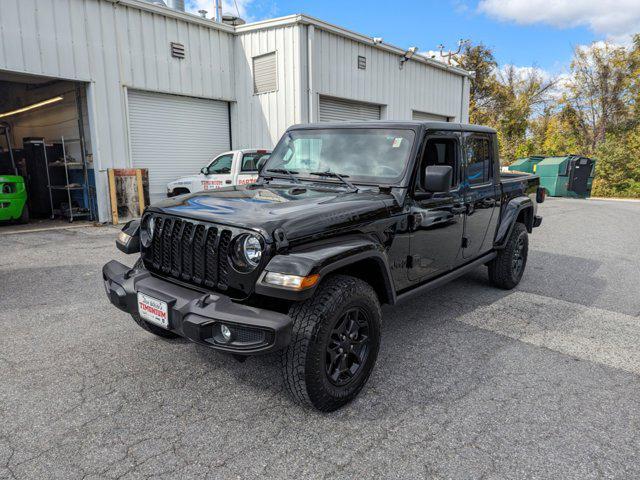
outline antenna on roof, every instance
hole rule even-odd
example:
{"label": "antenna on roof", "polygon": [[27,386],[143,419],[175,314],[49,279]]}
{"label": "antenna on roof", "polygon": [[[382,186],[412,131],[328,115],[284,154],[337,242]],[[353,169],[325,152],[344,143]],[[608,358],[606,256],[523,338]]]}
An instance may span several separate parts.
{"label": "antenna on roof", "polygon": [[446,53],[444,53],[445,46],[442,44],[438,45],[438,49],[440,53],[441,58],[446,59],[446,62],[448,65],[452,65],[452,60],[459,55],[462,50],[463,46],[469,43],[469,40],[465,39],[460,39],[458,42],[458,47],[456,51],[449,51]]}

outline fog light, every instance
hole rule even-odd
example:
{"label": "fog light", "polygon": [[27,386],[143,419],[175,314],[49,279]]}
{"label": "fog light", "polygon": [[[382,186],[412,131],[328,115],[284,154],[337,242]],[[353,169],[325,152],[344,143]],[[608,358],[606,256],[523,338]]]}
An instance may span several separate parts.
{"label": "fog light", "polygon": [[306,276],[300,276],[277,273],[278,272],[267,272],[263,281],[268,284],[292,290],[302,290],[314,286],[318,281],[320,276],[317,274]]}
{"label": "fog light", "polygon": [[228,343],[231,340],[232,334],[231,330],[225,325],[223,323],[220,327],[220,331],[223,337],[224,341]]}

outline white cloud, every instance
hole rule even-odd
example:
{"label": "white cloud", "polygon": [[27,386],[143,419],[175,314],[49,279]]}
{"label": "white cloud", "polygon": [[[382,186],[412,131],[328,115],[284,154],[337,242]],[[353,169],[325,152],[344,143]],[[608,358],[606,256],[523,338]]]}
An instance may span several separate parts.
{"label": "white cloud", "polygon": [[501,20],[512,21],[522,24],[530,24],[543,23],[561,28],[585,26],[595,33],[613,41],[628,43],[632,34],[640,32],[640,0],[485,0],[481,0],[478,7],[480,11]]}
{"label": "white cloud", "polygon": [[[236,0],[235,4],[233,0],[222,0],[222,9],[224,14],[238,15],[238,11],[241,18],[247,20],[251,20],[252,16],[248,13],[250,5],[254,0]],[[208,19],[215,15],[214,0],[185,0],[185,7],[186,11],[197,14],[199,10],[206,10]],[[236,8],[236,2],[237,4],[237,11]]]}

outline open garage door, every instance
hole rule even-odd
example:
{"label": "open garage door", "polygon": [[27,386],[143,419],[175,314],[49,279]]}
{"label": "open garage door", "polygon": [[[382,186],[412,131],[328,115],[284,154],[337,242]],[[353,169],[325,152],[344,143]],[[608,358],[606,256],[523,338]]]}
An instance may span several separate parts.
{"label": "open garage door", "polygon": [[230,131],[228,102],[140,91],[130,90],[128,94],[129,125],[132,165],[136,168],[147,168],[149,173],[149,188],[151,203],[166,197],[166,184],[181,176],[197,174],[215,155],[230,149]]}
{"label": "open garage door", "polygon": [[449,121],[449,117],[420,111],[414,110],[412,116],[413,120],[420,121],[440,121],[447,122]]}
{"label": "open garage door", "polygon": [[335,98],[321,96],[320,101],[319,116],[320,122],[362,121],[375,120],[380,120],[381,116],[381,109],[379,105],[370,104]]}

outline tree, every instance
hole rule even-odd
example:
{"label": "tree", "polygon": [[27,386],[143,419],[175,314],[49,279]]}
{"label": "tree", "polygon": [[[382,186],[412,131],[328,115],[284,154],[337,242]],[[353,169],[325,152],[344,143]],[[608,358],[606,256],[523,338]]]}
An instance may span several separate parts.
{"label": "tree", "polygon": [[523,154],[531,154],[534,145],[528,135],[532,115],[544,110],[545,106],[551,101],[551,90],[555,83],[555,79],[545,79],[536,68],[519,69],[510,65],[495,72],[493,78],[493,90],[491,110],[490,116],[493,120],[492,124],[501,132],[503,140],[501,147],[501,156],[508,161],[512,161]]}
{"label": "tree", "polygon": [[640,197],[640,125],[636,125],[632,130],[608,133],[604,142],[597,147],[596,154],[596,176],[594,182],[592,194],[596,196],[627,197]]}
{"label": "tree", "polygon": [[488,112],[487,107],[491,100],[493,92],[493,73],[497,66],[497,62],[494,57],[492,50],[482,44],[474,45],[468,42],[465,44],[461,53],[456,59],[457,64],[462,68],[466,70],[474,73],[470,86],[470,123],[486,124]]}
{"label": "tree", "polygon": [[568,93],[565,101],[576,113],[581,130],[580,134],[584,139],[589,152],[593,152],[599,143],[603,142],[607,131],[624,122],[628,119],[629,109],[625,100],[630,82],[628,54],[624,47],[616,46],[606,42],[595,43],[588,47],[578,47],[574,49],[574,58],[571,64],[571,73],[568,83]]}

